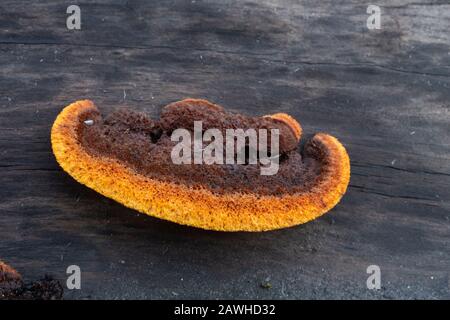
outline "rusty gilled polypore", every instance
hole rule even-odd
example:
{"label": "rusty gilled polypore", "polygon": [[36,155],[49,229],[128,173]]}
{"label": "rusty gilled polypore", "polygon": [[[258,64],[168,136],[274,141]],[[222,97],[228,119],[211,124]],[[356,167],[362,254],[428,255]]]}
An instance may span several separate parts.
{"label": "rusty gilled polypore", "polygon": [[[301,125],[290,116],[282,113],[261,117],[252,117],[226,112],[222,107],[204,100],[186,99],[164,106],[159,120],[153,120],[144,114],[123,109],[115,112],[104,118],[90,100],[77,101],[64,108],[54,122],[51,133],[53,153],[63,169],[79,182],[124,205],[149,215],[182,224],[211,230],[230,231],[262,231],[283,228],[307,222],[325,213],[335,206],[346,191],[350,176],[350,163],[346,150],[336,138],[320,132],[307,142],[301,154],[297,149],[302,133]],[[172,148],[177,143],[170,140],[170,135],[177,127],[192,130],[194,121],[202,121],[204,130],[211,128],[222,130],[229,128],[279,129],[280,135],[280,161],[278,174],[270,176],[261,176],[258,165],[216,164],[199,166],[194,164],[175,165],[170,158]]]}

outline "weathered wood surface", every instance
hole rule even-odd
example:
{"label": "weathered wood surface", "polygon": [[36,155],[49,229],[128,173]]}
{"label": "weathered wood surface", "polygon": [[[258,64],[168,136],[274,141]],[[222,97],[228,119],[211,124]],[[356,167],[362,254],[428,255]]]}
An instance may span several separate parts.
{"label": "weathered wood surface", "polygon": [[[449,1],[378,1],[382,8],[382,30],[370,31],[366,29],[366,4],[355,0],[333,1],[244,0],[240,1],[79,1],[82,12],[82,31],[66,30],[66,4],[49,1],[20,1],[2,0],[0,8],[0,258],[12,264],[28,278],[34,279],[48,272],[64,282],[66,266],[78,264],[83,272],[81,291],[66,291],[66,298],[449,298],[450,240],[450,10]],[[139,214],[101,196],[77,183],[59,168],[51,152],[49,137],[52,122],[62,107],[79,98],[91,98],[106,112],[120,106],[143,110],[156,117],[164,104],[189,96],[206,98],[239,112],[255,115],[286,111],[300,120],[307,136],[322,130],[339,138],[348,149],[352,162],[352,175],[350,188],[340,204],[328,214],[308,224],[284,230],[257,234],[208,232],[173,224]],[[372,292],[366,288],[366,267],[372,264],[380,265],[382,275],[382,290]],[[264,289],[260,284],[269,281],[273,287]]]}

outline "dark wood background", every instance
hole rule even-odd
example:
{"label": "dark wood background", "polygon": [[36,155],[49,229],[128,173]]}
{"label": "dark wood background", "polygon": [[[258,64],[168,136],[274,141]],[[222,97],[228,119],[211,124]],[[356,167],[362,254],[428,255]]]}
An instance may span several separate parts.
{"label": "dark wood background", "polygon": [[[67,265],[78,264],[82,271],[82,290],[65,292],[67,298],[449,298],[450,231],[450,1],[401,0],[376,2],[382,7],[382,30],[369,31],[366,27],[367,4],[355,0],[337,1],[263,0],[77,1],[81,8],[82,31],[66,30],[67,3],[52,1],[20,1],[2,0],[0,4],[0,258],[13,265],[28,279],[36,279],[47,273],[65,282]],[[63,107],[77,99],[90,98],[106,112],[121,106],[144,110],[156,118],[164,104],[187,97],[207,98],[234,111],[254,115],[288,111],[300,121],[307,137],[318,131],[331,133],[340,139],[348,149],[352,165],[352,176],[349,190],[339,205],[326,215],[308,224],[283,230],[256,234],[210,232],[184,227],[139,214],[101,196],[77,183],[59,168],[52,154],[49,139],[52,122]],[[373,263],[381,267],[382,289],[374,292],[366,288],[366,268]]]}

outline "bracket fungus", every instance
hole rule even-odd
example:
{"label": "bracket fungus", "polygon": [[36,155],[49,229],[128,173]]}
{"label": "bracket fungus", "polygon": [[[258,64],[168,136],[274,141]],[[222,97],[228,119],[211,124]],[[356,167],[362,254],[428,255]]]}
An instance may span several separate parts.
{"label": "bracket fungus", "polygon": [[[346,191],[350,176],[350,162],[346,150],[336,138],[324,133],[315,134],[299,153],[298,146],[302,133],[301,125],[289,115],[281,113],[260,117],[252,117],[228,112],[220,106],[201,99],[187,99],[167,105],[163,108],[160,119],[155,120],[142,113],[122,109],[103,117],[93,102],[87,100],[77,101],[64,108],[54,122],[51,133],[53,153],[61,167],[77,181],[128,207],[149,215],[181,224],[205,229],[223,231],[263,231],[284,228],[304,223],[320,216],[335,206]],[[202,121],[202,131],[213,129],[220,133],[232,129],[276,129],[279,134],[279,170],[274,175],[260,175],[261,162],[253,165],[230,163],[215,163],[207,165],[192,163],[174,164],[171,160],[171,152],[177,143],[171,139],[171,134],[180,127],[192,133],[195,121]]]}

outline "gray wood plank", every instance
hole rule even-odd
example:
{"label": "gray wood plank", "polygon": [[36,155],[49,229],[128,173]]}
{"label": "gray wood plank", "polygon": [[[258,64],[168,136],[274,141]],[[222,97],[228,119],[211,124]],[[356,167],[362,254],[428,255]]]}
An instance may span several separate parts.
{"label": "gray wood plank", "polygon": [[[12,264],[26,277],[34,279],[48,272],[64,282],[66,266],[78,264],[83,272],[82,291],[65,291],[68,298],[449,298],[450,140],[450,5],[448,1],[382,1],[382,30],[370,31],[365,27],[366,5],[356,1],[247,1],[81,1],[82,31],[70,31],[65,28],[66,4],[49,1],[19,1],[3,0],[0,8],[0,258]],[[340,139],[348,149],[353,164],[350,188],[340,204],[325,216],[302,226],[260,234],[208,232],[176,225],[136,213],[81,186],[59,168],[51,152],[49,137],[52,122],[62,107],[77,99],[92,98],[106,113],[122,105],[144,111],[156,118],[164,104],[189,96],[207,98],[234,111],[255,115],[287,111],[300,121],[307,136],[319,131],[331,133]],[[371,291],[366,288],[366,267],[372,264],[380,265],[382,273],[382,291]],[[271,289],[260,287],[266,281],[271,281]]]}

